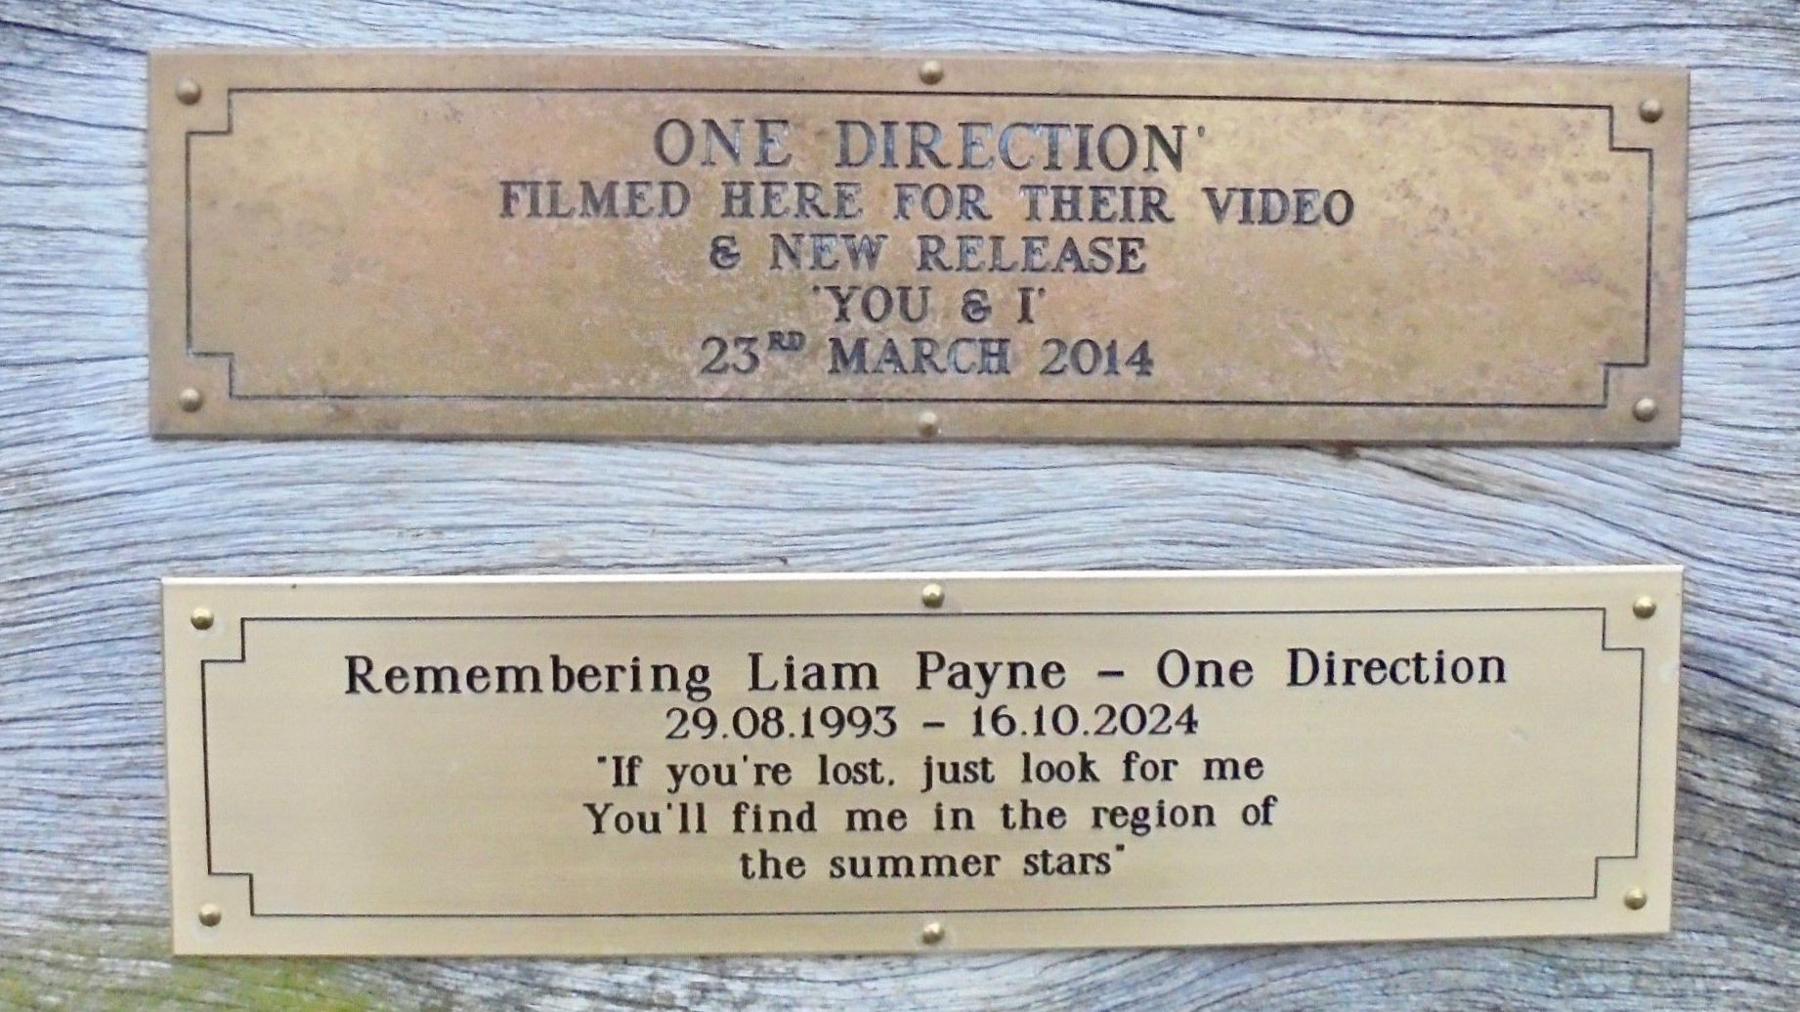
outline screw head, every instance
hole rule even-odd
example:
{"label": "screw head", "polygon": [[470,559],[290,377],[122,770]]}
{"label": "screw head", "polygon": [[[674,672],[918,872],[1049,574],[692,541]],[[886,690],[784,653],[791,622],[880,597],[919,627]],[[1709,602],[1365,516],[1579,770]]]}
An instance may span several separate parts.
{"label": "screw head", "polygon": [[199,410],[204,402],[204,396],[197,388],[189,387],[180,391],[177,398],[179,406],[183,411],[191,413]]}
{"label": "screw head", "polygon": [[920,81],[928,85],[935,85],[942,81],[945,73],[942,65],[938,60],[933,59],[922,62],[918,72]]}
{"label": "screw head", "polygon": [[184,78],[177,85],[175,89],[175,95],[180,102],[187,105],[195,105],[202,96],[202,88],[197,82],[190,78]]}
{"label": "screw head", "polygon": [[1640,596],[1634,602],[1632,608],[1634,615],[1641,619],[1648,619],[1656,613],[1657,605],[1654,599],[1649,596]]}
{"label": "screw head", "polygon": [[214,904],[209,903],[201,906],[198,913],[198,920],[203,926],[214,927],[221,924],[223,913],[220,907]]}
{"label": "screw head", "polygon": [[1628,909],[1635,910],[1643,909],[1647,903],[1647,893],[1641,888],[1634,887],[1624,892],[1623,903]]}
{"label": "screw head", "polygon": [[1663,107],[1659,100],[1653,98],[1649,98],[1642,101],[1638,108],[1640,118],[1646,122],[1656,122],[1663,116]]}
{"label": "screw head", "polygon": [[926,410],[920,413],[917,420],[918,433],[924,438],[934,438],[940,431],[940,418],[935,411]]}
{"label": "screw head", "polygon": [[1658,414],[1658,404],[1653,398],[1645,397],[1636,401],[1633,406],[1633,417],[1642,422],[1652,421]]}
{"label": "screw head", "polygon": [[945,930],[942,924],[934,921],[923,926],[920,937],[923,942],[928,945],[936,945],[942,942],[945,936]]}
{"label": "screw head", "polygon": [[925,607],[934,609],[941,607],[945,599],[945,592],[943,587],[935,582],[924,586],[921,592],[921,602]]}
{"label": "screw head", "polygon": [[198,630],[206,630],[213,626],[215,617],[210,609],[204,607],[194,608],[190,618],[191,625]]}

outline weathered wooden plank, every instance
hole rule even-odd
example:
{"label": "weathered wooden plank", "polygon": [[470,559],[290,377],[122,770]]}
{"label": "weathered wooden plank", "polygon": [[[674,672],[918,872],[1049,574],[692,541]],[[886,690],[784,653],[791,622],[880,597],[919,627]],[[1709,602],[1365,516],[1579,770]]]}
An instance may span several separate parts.
{"label": "weathered wooden plank", "polygon": [[[1800,278],[1792,259],[1800,240],[1800,14],[1788,0],[1677,6],[1634,0],[1482,5],[1440,14],[1393,0],[1302,6],[1268,0],[1194,12],[1161,3],[866,3],[838,10],[809,5],[480,4],[427,0],[360,7],[327,19],[271,3],[41,4],[0,0],[0,590],[0,1006],[385,1005],[445,1007],[903,1004],[950,1008],[1411,1006],[1790,1007],[1800,985],[1796,759],[1800,759],[1800,622]],[[1335,454],[1294,449],[153,443],[145,430],[143,52],[151,44],[533,44],[925,48],[929,47],[1658,62],[1694,68],[1686,428],[1674,451],[1374,449]],[[1676,932],[1667,939],[819,960],[170,962],[168,952],[156,577],[169,573],[264,574],[1197,567],[1609,562],[1678,561],[1690,566],[1677,841]]]}

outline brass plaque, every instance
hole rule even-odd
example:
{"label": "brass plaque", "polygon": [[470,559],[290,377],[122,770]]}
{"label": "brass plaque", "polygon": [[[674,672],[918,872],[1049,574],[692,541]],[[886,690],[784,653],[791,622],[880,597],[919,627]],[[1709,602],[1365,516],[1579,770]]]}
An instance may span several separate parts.
{"label": "brass plaque", "polygon": [[1688,105],[1685,70],[1079,56],[617,53],[170,51],[150,59],[151,424],[157,434],[588,438],[1673,443],[1679,434]]}
{"label": "brass plaque", "polygon": [[179,954],[535,954],[885,952],[1660,932],[1669,929],[1681,595],[1678,567],[1609,569],[565,579],[167,580],[164,602],[174,949]]}

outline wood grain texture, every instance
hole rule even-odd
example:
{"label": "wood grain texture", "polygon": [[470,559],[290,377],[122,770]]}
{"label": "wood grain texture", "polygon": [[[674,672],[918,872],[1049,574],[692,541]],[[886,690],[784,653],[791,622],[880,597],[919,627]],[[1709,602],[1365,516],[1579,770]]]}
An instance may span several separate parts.
{"label": "wood grain texture", "polygon": [[[1800,787],[1800,575],[1800,10],[1789,0],[1678,5],[1649,0],[1477,3],[1435,12],[1398,0],[1345,3],[945,2],[615,4],[425,0],[290,11],[275,2],[0,3],[0,778],[0,1006],[624,1007],[864,1006],[956,1008],[1141,1007],[1792,1007],[1800,990]],[[146,428],[143,109],[147,46],[214,44],[520,43],[679,46],[966,48],[1673,63],[1694,69],[1685,429],[1676,450],[1386,449],[1342,453],[1265,449],[152,442]],[[171,962],[168,953],[157,577],[227,575],[1436,565],[1642,561],[1689,565],[1674,932],[1669,938],[797,960]]]}

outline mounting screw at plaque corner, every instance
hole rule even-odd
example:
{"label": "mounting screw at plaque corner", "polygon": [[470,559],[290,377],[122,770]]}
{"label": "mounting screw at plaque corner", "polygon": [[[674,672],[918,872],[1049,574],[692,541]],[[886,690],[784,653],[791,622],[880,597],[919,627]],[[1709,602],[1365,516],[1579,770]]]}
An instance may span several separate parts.
{"label": "mounting screw at plaque corner", "polygon": [[1634,887],[1624,892],[1623,903],[1630,910],[1641,910],[1646,906],[1648,898],[1646,893],[1642,888]]}
{"label": "mounting screw at plaque corner", "polygon": [[1656,602],[1651,596],[1639,596],[1634,602],[1632,608],[1634,615],[1640,619],[1648,619],[1655,615],[1657,608]]}
{"label": "mounting screw at plaque corner", "polygon": [[1663,114],[1663,107],[1659,100],[1652,98],[1647,98],[1640,103],[1638,110],[1641,120],[1652,123],[1659,121]]}
{"label": "mounting screw at plaque corner", "polygon": [[213,626],[215,619],[214,613],[209,609],[204,607],[194,608],[190,616],[191,625],[198,630],[207,630]]}
{"label": "mounting screw at plaque corner", "polygon": [[936,85],[943,80],[945,72],[943,66],[939,60],[931,59],[923,62],[919,69],[918,75],[921,82],[927,85]]}
{"label": "mounting screw at plaque corner", "polygon": [[1648,396],[1637,400],[1634,404],[1632,410],[1633,415],[1639,422],[1649,422],[1657,416],[1659,407],[1656,401]]}
{"label": "mounting screw at plaque corner", "polygon": [[198,920],[204,927],[216,927],[222,922],[223,910],[217,905],[208,903],[201,906],[198,913]]}
{"label": "mounting screw at plaque corner", "polygon": [[204,396],[197,388],[189,387],[180,391],[177,397],[178,404],[183,411],[191,413],[199,411],[204,403]]}
{"label": "mounting screw at plaque corner", "polygon": [[937,583],[930,583],[923,587],[921,593],[921,602],[925,607],[935,609],[941,607],[945,599],[945,592],[943,586]]}
{"label": "mounting screw at plaque corner", "polygon": [[190,78],[184,78],[176,85],[175,94],[180,102],[187,105],[193,105],[199,102],[203,93],[199,83]]}
{"label": "mounting screw at plaque corner", "polygon": [[940,433],[941,421],[936,412],[927,410],[920,413],[917,420],[917,429],[921,437],[928,439],[934,438]]}
{"label": "mounting screw at plaque corner", "polygon": [[934,921],[924,925],[920,934],[922,942],[927,945],[938,945],[944,940],[946,932],[944,926],[939,922]]}

